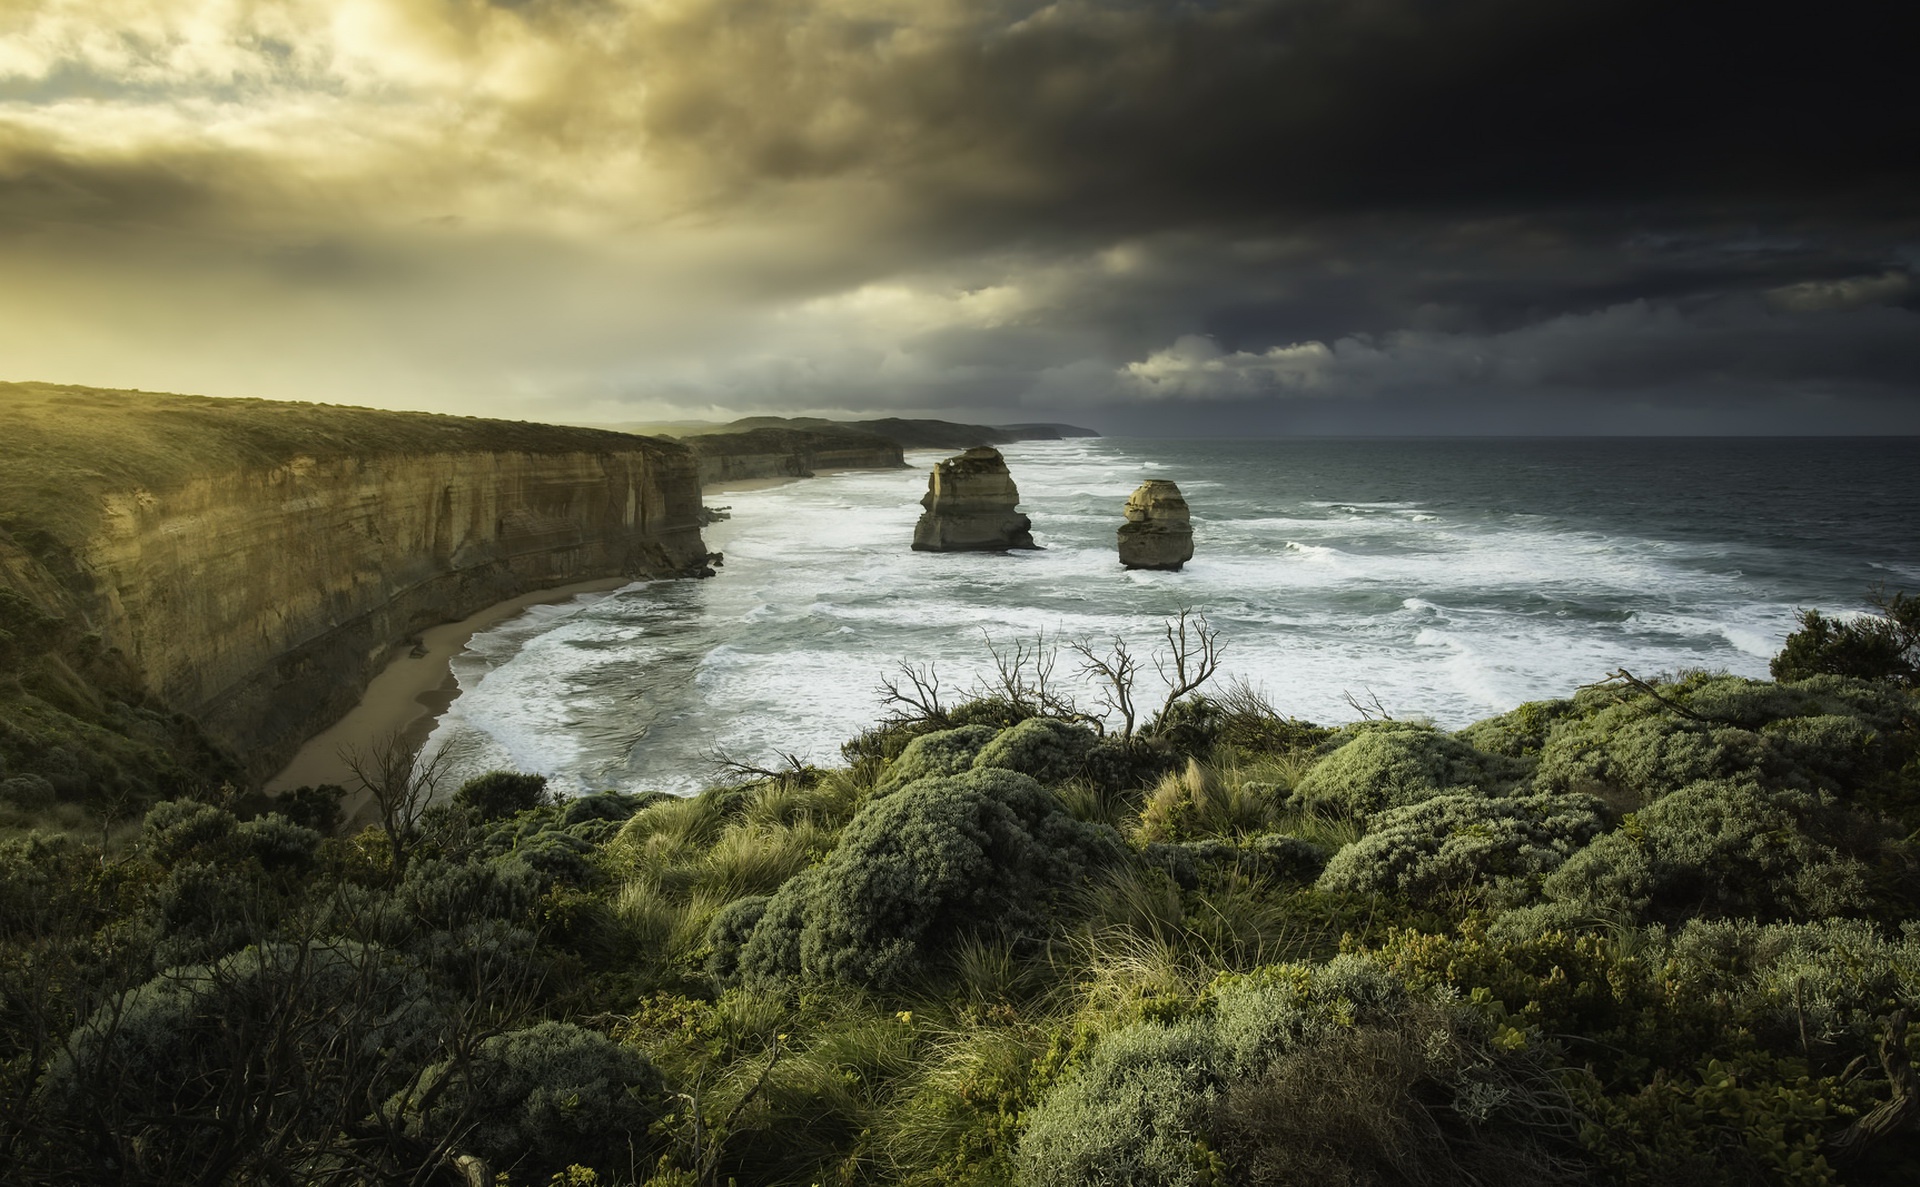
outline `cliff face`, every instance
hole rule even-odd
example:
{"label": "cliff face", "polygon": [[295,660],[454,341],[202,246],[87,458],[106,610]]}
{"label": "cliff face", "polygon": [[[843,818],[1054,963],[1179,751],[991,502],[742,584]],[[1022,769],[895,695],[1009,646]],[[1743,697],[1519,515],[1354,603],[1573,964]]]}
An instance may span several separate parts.
{"label": "cliff face", "polygon": [[872,434],[841,431],[817,431],[758,426],[744,431],[696,435],[685,441],[696,457],[700,484],[765,478],[810,477],[819,469],[881,469],[906,467],[900,445]]}
{"label": "cliff face", "polygon": [[414,422],[404,452],[380,452],[380,413],[353,411],[352,432],[368,434],[365,452],[334,445],[310,454],[289,446],[279,463],[228,466],[156,489],[110,477],[78,536],[38,531],[15,520],[0,525],[1,576],[31,599],[91,629],[107,649],[117,650],[160,704],[196,717],[212,736],[238,750],[256,774],[272,770],[305,739],[343,713],[393,651],[420,630],[532,589],[597,578],[684,575],[702,570],[706,554],[698,532],[699,492],[694,458],[682,446],[625,435],[511,426],[513,449],[481,450],[471,422],[448,418],[445,451],[423,450],[435,427]]}

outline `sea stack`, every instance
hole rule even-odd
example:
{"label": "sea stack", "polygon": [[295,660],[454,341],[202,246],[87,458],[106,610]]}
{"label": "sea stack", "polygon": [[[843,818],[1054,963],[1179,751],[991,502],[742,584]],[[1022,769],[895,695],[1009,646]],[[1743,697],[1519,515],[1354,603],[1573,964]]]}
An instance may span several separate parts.
{"label": "sea stack", "polygon": [[1144,482],[1128,499],[1124,511],[1127,522],[1118,529],[1118,549],[1121,562],[1126,568],[1177,571],[1193,556],[1192,532],[1188,505],[1174,482],[1154,479]]}
{"label": "sea stack", "polygon": [[990,447],[976,447],[935,464],[930,473],[928,491],[921,501],[925,510],[916,527],[912,547],[918,551],[1004,551],[1012,549],[1038,549],[1030,534],[1031,520],[1016,511],[1020,496],[1000,452]]}

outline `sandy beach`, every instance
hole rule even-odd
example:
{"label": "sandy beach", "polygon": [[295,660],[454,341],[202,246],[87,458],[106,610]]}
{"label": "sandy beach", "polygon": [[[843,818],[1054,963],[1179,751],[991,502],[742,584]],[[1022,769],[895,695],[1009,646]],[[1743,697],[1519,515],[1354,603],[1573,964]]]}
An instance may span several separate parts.
{"label": "sandy beach", "polygon": [[[358,702],[340,721],[305,743],[285,767],[266,782],[265,791],[277,793],[301,787],[334,784],[350,789],[343,807],[349,829],[372,822],[371,805],[345,759],[345,754],[368,751],[376,742],[398,732],[409,747],[420,747],[460,691],[449,666],[476,633],[490,628],[535,605],[562,602],[580,594],[611,591],[629,583],[627,579],[613,578],[571,584],[530,593],[495,604],[461,621],[439,625],[421,633],[419,646],[396,657],[374,678]],[[768,489],[803,480],[794,475],[716,482],[702,488],[703,497]]]}
{"label": "sandy beach", "polygon": [[[399,730],[411,747],[420,745],[459,691],[450,671],[450,661],[463,650],[473,635],[500,623],[534,605],[562,602],[584,593],[607,592],[630,583],[624,577],[576,583],[532,592],[493,605],[465,619],[433,627],[422,633],[418,647],[393,659],[372,681],[358,703],[336,724],[307,742],[291,761],[264,786],[271,793],[308,785],[337,784],[353,790],[357,783],[342,755],[369,748],[375,742]],[[350,795],[345,807],[349,822],[359,822],[365,797]]]}

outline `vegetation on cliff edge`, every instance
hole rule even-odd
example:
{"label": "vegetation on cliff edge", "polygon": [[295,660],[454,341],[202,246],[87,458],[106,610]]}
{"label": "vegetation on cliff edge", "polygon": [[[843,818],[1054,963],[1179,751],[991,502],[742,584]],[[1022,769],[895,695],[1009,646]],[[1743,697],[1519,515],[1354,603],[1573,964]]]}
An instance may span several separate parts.
{"label": "vegetation on cliff edge", "polygon": [[[1056,1184],[1880,1183],[1920,1172],[1909,1013],[1920,1000],[1920,712],[1898,668],[1835,672],[1819,658],[1775,683],[1707,673],[1613,678],[1451,733],[1399,720],[1328,730],[1284,717],[1248,688],[1201,685],[1137,714],[1128,681],[1084,709],[1051,683],[1046,645],[1001,650],[1000,682],[950,705],[927,670],[889,681],[890,718],[847,744],[845,766],[760,773],[687,799],[610,793],[556,802],[535,777],[493,774],[383,830],[328,837],[305,802],[265,816],[205,789],[150,810],[136,842],[107,849],[40,834],[0,844],[0,1159],[10,1183],[159,1182],[1031,1185]],[[1128,665],[1088,648],[1083,659],[1097,682]]]}

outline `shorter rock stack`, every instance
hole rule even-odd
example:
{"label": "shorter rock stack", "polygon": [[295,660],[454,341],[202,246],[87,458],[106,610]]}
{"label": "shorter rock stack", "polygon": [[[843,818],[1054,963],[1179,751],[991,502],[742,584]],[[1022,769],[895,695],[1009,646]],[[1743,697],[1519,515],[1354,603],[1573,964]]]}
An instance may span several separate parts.
{"label": "shorter rock stack", "polygon": [[1030,519],[1016,511],[1020,496],[1000,452],[990,447],[976,447],[935,464],[929,478],[928,493],[920,500],[925,509],[916,526],[912,548],[919,551],[1003,551],[1011,549],[1038,549],[1030,533]]}
{"label": "shorter rock stack", "polygon": [[1118,529],[1118,549],[1121,562],[1126,568],[1177,571],[1193,556],[1193,546],[1189,507],[1174,482],[1154,479],[1145,482],[1129,497],[1124,511],[1127,522]]}

